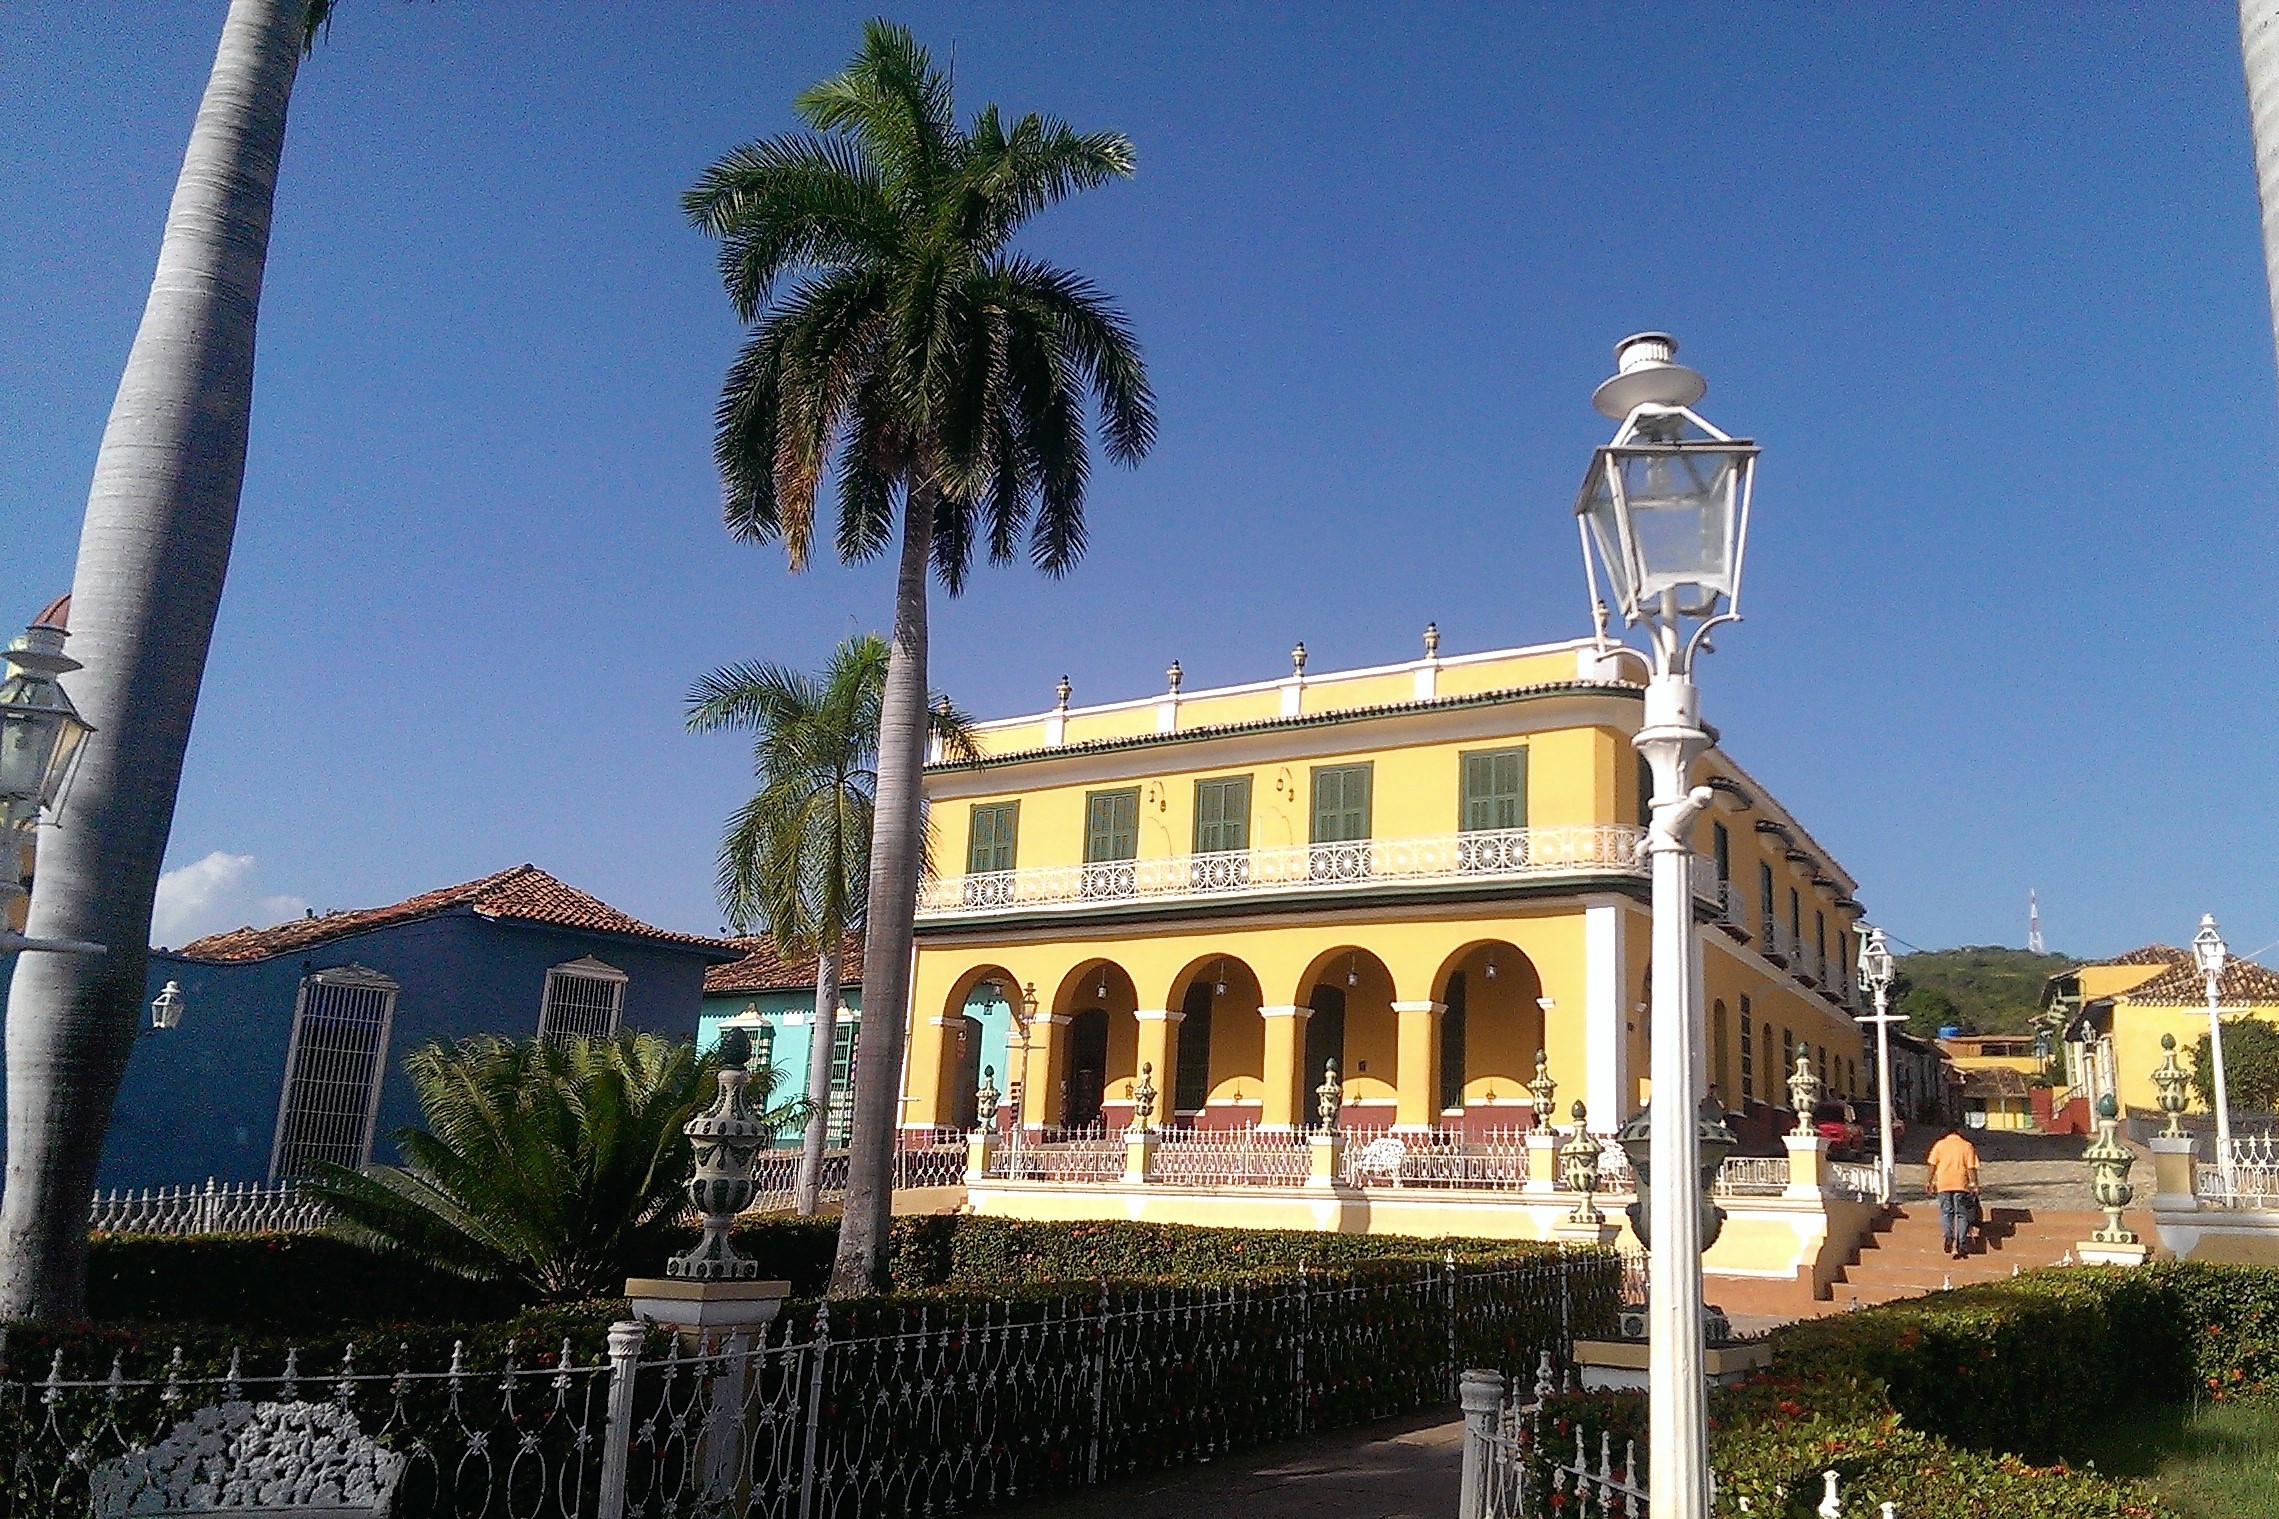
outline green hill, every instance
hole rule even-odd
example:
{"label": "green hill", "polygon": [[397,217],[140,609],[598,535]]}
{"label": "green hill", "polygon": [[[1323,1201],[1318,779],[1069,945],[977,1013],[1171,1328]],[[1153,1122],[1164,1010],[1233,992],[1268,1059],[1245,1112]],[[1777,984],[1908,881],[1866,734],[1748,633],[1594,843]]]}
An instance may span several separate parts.
{"label": "green hill", "polygon": [[1895,1009],[1908,1014],[1910,1032],[1929,1037],[1943,1024],[1955,1024],[1972,1033],[2026,1033],[2039,1006],[2045,980],[2051,975],[2070,968],[2075,962],[2065,955],[2036,955],[2027,951],[1995,946],[1973,946],[1937,951],[1920,951],[1896,957]]}

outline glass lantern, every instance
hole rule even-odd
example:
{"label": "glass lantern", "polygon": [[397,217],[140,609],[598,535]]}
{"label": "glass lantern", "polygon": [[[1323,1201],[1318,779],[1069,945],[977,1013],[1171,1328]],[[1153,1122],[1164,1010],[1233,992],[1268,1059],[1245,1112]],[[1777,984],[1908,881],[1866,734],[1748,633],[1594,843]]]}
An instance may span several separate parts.
{"label": "glass lantern", "polygon": [[34,808],[59,806],[85,736],[91,731],[54,677],[81,667],[62,652],[63,629],[37,623],[0,652],[9,670],[0,684],[0,802],[30,802]]}
{"label": "glass lantern", "polygon": [[2220,976],[2227,961],[2228,951],[2212,914],[2204,914],[2192,945],[2198,967],[2204,976]]}

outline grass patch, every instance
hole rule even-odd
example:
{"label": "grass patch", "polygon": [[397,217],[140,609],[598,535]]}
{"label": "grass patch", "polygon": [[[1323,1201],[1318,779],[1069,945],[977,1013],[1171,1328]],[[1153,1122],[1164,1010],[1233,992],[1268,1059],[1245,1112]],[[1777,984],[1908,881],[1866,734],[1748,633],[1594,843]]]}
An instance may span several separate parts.
{"label": "grass patch", "polygon": [[2159,1405],[2135,1409],[2096,1428],[2082,1442],[2080,1454],[2105,1476],[2140,1478],[2187,1519],[2279,1519],[2279,1399],[2253,1398],[2185,1406]]}

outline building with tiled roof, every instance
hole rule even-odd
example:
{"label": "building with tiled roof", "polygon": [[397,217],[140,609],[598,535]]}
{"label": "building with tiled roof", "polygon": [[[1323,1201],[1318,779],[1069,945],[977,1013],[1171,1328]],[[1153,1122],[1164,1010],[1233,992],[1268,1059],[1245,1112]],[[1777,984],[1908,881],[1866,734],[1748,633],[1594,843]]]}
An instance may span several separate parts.
{"label": "building with tiled roof", "polygon": [[[727,1026],[745,1029],[787,1088],[805,1090],[815,1017],[817,956],[785,954],[771,937],[760,935],[731,939],[742,956],[711,968],[705,977],[699,1046],[709,1050]],[[833,1095],[829,1135],[833,1144],[845,1143],[850,1112],[853,1043],[859,1025],[862,942],[851,937],[843,948],[833,1039]],[[799,1136],[788,1133],[777,1137],[778,1144],[795,1145]]]}
{"label": "building with tiled roof", "polygon": [[479,879],[424,893],[388,906],[311,915],[267,928],[245,927],[200,938],[176,951],[184,958],[226,962],[254,961],[326,944],[380,927],[461,911],[482,918],[580,930],[633,940],[672,943],[724,951],[737,947],[737,942],[675,932],[654,927],[619,910],[527,863]]}
{"label": "building with tiled roof", "polygon": [[[2063,1026],[2067,1082],[2073,1093],[2090,1101],[2107,1091],[2115,1092],[2126,1106],[2149,1111],[2155,1107],[2156,1090],[2149,1075],[2162,1062],[2161,1036],[2172,1034],[2187,1064],[2193,1047],[2208,1032],[2206,980],[2191,950],[2155,943],[2050,977],[2043,1001]],[[2219,978],[2216,999],[2225,1021],[2250,1018],[2279,1023],[2279,974],[2251,959],[2231,957]]]}
{"label": "building with tiled roof", "polygon": [[421,1117],[402,1059],[420,1045],[477,1035],[587,1037],[638,1029],[686,1040],[697,1035],[707,970],[743,957],[736,943],[655,926],[528,863],[382,906],[317,914],[266,927],[243,927],[151,954],[147,998],[174,982],[185,1001],[180,1025],[138,1041],[116,1107],[101,1174],[103,1186],[163,1185],[204,1179],[266,1180],[307,1174],[319,1160],[353,1164],[394,1157],[394,1132]]}

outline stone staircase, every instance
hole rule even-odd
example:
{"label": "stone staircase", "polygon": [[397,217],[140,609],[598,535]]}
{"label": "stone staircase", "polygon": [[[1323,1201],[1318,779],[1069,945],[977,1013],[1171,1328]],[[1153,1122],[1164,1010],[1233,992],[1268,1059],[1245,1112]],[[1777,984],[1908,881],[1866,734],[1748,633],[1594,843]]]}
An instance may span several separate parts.
{"label": "stone staircase", "polygon": [[[1833,1302],[1816,1305],[1821,1312],[1874,1304],[2011,1276],[2015,1273],[2058,1264],[2103,1221],[2099,1213],[1996,1206],[1988,1208],[1969,1255],[1958,1259],[1943,1254],[1937,1204],[1920,1202],[1892,1207],[1863,1244],[1856,1262],[1846,1266],[1832,1286]],[[2149,1237],[2150,1219],[2125,1221]]]}

